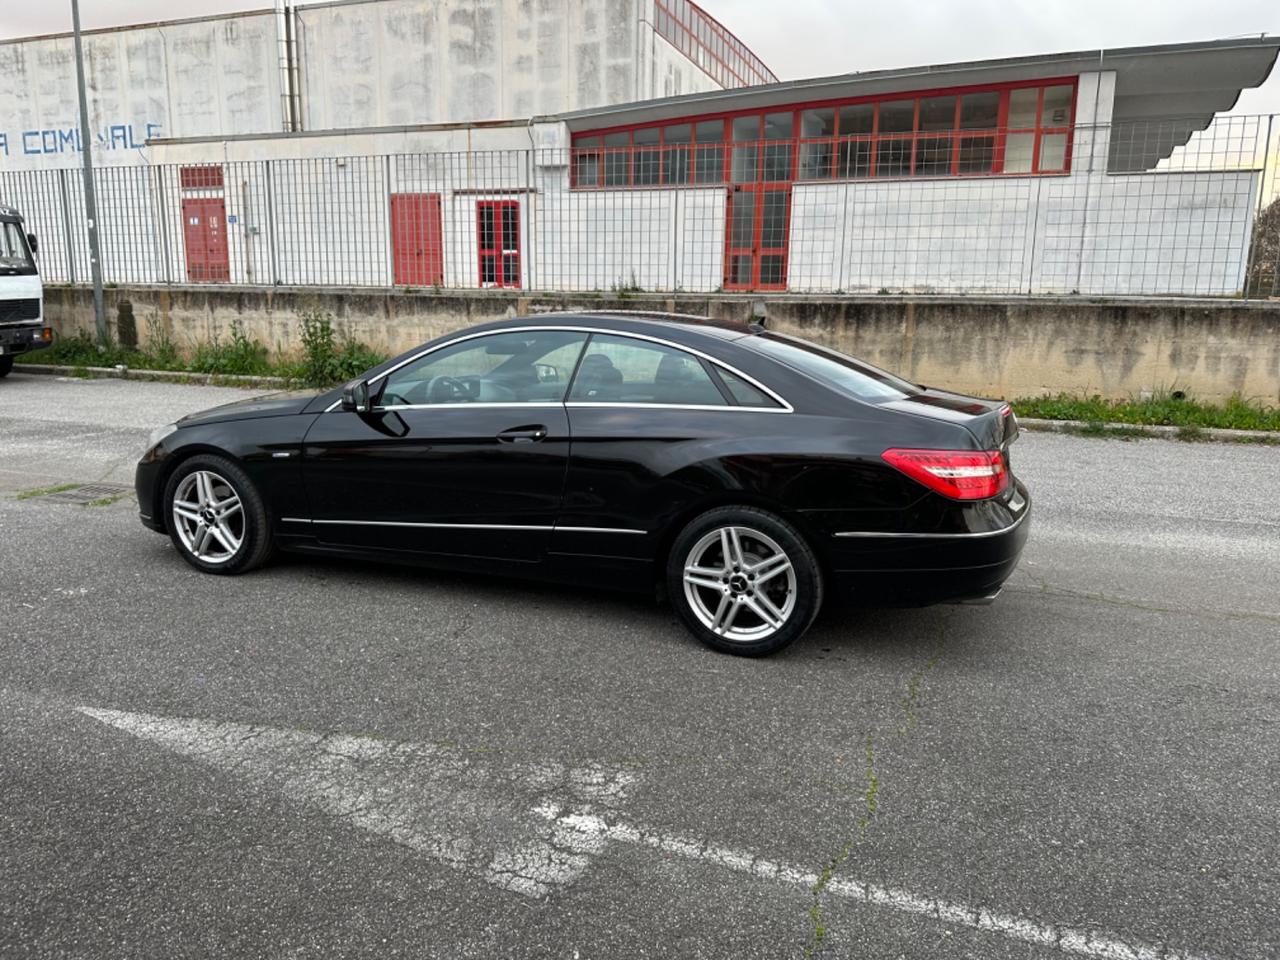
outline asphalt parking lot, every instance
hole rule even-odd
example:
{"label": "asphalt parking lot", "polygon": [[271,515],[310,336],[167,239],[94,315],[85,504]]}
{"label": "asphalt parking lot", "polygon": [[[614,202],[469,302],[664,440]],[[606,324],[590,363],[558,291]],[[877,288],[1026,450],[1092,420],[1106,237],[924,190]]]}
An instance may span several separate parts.
{"label": "asphalt parking lot", "polygon": [[137,521],[134,501],[103,486],[90,506],[22,492],[77,483],[127,483],[151,427],[248,392],[132,382],[64,380],[14,373],[0,388],[0,957],[668,957],[1051,958],[1259,960],[1280,952],[1280,447],[1089,439],[1025,433],[1013,449],[1014,468],[1036,496],[1034,527],[1020,570],[994,606],[871,611],[832,603],[808,636],[780,657],[757,662],[717,655],[694,643],[667,609],[639,598],[446,574],[286,557],[243,579],[201,576]]}

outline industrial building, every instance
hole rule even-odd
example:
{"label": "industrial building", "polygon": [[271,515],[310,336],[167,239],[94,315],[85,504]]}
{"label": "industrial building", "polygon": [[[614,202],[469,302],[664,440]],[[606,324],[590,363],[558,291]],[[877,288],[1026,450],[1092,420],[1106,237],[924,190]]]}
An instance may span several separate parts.
{"label": "industrial building", "polygon": [[[717,20],[688,0],[346,0],[342,2],[102,32],[87,37],[96,139],[106,166],[98,180],[104,268],[119,283],[210,282],[553,290],[1234,294],[1243,287],[1255,214],[1277,189],[1266,168],[1280,152],[1280,128],[1256,117],[1219,116],[1272,71],[1280,40],[1257,38],[969,62],[782,82]],[[57,36],[1,44],[0,190],[38,226],[46,275],[79,283],[87,277],[69,40]]]}

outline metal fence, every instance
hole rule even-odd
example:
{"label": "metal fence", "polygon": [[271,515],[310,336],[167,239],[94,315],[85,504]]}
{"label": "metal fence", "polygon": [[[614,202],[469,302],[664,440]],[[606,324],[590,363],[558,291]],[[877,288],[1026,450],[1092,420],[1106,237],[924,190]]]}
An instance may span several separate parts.
{"label": "metal fence", "polygon": [[[426,288],[517,287],[534,291],[811,292],[1279,296],[1280,287],[1280,116],[1220,117],[1202,132],[1179,120],[1073,128],[1070,135],[978,130],[674,145],[323,157],[100,168],[97,185],[104,279],[115,284],[221,283]],[[50,282],[85,283],[90,275],[80,170],[0,171],[1,196],[22,211],[39,239],[41,271]]]}

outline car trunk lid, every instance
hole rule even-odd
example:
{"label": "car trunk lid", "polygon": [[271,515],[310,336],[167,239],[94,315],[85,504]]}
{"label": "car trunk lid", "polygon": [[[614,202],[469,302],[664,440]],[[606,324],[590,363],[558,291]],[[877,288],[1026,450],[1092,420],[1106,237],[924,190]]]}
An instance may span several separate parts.
{"label": "car trunk lid", "polygon": [[966,428],[973,435],[982,450],[1003,450],[1007,457],[1009,444],[1015,440],[1019,431],[1016,419],[1009,404],[1002,401],[994,401],[928,388],[922,388],[919,392],[903,399],[890,401],[882,405],[886,408],[957,424]]}

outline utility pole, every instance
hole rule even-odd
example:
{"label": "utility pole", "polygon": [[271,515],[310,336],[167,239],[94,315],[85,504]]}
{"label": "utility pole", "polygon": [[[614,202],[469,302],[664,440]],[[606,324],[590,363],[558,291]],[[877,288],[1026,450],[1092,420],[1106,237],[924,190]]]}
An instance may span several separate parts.
{"label": "utility pole", "polygon": [[103,300],[103,287],[97,219],[96,194],[92,155],[92,136],[89,125],[78,0],[71,0],[80,118],[80,132],[83,166],[85,212],[87,224],[97,338],[100,348],[108,346],[108,333]]}

